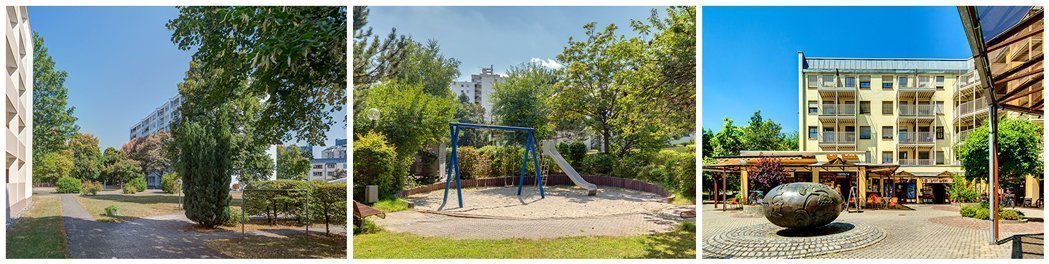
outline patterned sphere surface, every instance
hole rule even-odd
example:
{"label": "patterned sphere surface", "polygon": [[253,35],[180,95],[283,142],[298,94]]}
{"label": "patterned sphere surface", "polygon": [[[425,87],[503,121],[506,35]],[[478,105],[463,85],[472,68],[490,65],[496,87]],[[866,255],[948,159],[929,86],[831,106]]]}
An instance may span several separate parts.
{"label": "patterned sphere surface", "polygon": [[770,222],[778,226],[789,228],[804,229],[824,226],[834,221],[841,211],[844,203],[840,194],[835,190],[823,184],[804,182],[796,182],[776,186],[765,195],[762,204],[765,216]]}

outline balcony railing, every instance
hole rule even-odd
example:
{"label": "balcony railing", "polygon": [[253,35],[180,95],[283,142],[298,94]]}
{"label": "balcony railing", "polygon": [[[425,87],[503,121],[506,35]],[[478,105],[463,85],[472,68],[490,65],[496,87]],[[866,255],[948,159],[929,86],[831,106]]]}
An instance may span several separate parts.
{"label": "balcony railing", "polygon": [[978,99],[971,101],[959,104],[958,109],[958,116],[965,115],[974,113],[980,110],[986,110],[988,107],[985,98],[978,98]]}
{"label": "balcony railing", "polygon": [[938,111],[936,106],[931,104],[919,104],[915,105],[899,105],[899,111],[900,115],[905,116],[928,116],[935,115]]}
{"label": "balcony railing", "polygon": [[820,134],[819,141],[822,144],[854,144],[856,141],[856,132],[824,132]]}
{"label": "balcony railing", "polygon": [[899,143],[907,143],[912,144],[916,143],[920,144],[933,143],[934,141],[934,134],[931,132],[899,132]]}
{"label": "balcony railing", "polygon": [[972,131],[971,129],[969,130],[962,131],[958,133],[958,137],[957,141],[959,142],[963,142],[967,140],[967,138]]}
{"label": "balcony railing", "polygon": [[821,115],[855,115],[856,113],[855,104],[822,104],[822,110]]}
{"label": "balcony railing", "polygon": [[936,164],[936,160],[934,159],[900,159],[900,164],[903,165],[934,165]]}

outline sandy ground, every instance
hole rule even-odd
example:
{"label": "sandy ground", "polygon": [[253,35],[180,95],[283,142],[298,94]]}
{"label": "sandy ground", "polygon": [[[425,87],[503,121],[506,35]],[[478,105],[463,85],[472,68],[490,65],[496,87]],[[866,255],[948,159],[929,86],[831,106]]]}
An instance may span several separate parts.
{"label": "sandy ground", "polygon": [[464,208],[458,208],[458,199],[454,189],[449,190],[447,203],[442,210],[441,206],[444,195],[444,190],[412,196],[407,199],[415,205],[415,210],[426,212],[431,211],[454,215],[476,217],[514,219],[537,219],[582,218],[650,213],[661,211],[675,206],[663,202],[664,197],[649,193],[610,187],[600,188],[596,196],[587,196],[585,189],[561,186],[551,186],[545,187],[546,198],[541,198],[534,186],[526,186],[522,191],[521,196],[516,195],[517,187],[464,188],[463,195]]}

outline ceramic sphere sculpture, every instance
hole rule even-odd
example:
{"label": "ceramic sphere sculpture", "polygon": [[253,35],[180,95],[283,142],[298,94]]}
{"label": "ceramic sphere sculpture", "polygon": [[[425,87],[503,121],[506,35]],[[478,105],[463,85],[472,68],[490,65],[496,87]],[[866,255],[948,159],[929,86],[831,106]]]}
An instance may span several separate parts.
{"label": "ceramic sphere sculpture", "polygon": [[762,203],[765,216],[770,222],[778,226],[795,229],[806,229],[824,226],[834,221],[842,210],[843,200],[840,194],[835,190],[823,184],[804,182],[795,182],[777,186],[767,193]]}

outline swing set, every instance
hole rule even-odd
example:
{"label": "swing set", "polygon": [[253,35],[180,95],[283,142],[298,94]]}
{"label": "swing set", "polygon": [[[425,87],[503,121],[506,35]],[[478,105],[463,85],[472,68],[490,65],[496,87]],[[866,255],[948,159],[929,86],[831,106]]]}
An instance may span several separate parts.
{"label": "swing set", "polygon": [[451,150],[451,156],[448,161],[444,197],[440,208],[444,208],[448,198],[448,194],[453,177],[452,171],[454,170],[454,179],[457,191],[459,208],[463,208],[462,191],[459,166],[458,144],[459,134],[461,130],[465,128],[478,129],[489,129],[516,132],[522,132],[527,133],[527,137],[524,158],[519,176],[517,195],[521,195],[529,157],[533,161],[536,180],[536,185],[539,189],[541,198],[545,198],[545,192],[543,186],[543,181],[540,175],[539,160],[539,156],[538,151],[535,146],[534,128],[463,123],[450,122]]}

